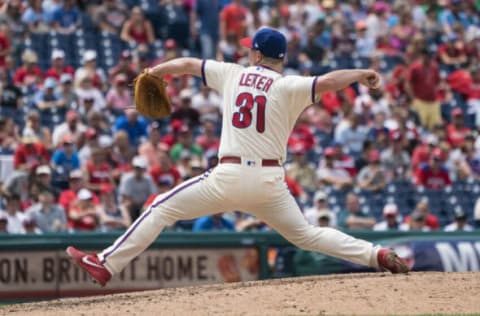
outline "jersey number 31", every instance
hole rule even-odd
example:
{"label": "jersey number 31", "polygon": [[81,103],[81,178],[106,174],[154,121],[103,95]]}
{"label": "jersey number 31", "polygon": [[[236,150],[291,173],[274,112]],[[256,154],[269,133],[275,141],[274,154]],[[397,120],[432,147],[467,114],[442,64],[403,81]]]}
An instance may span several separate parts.
{"label": "jersey number 31", "polygon": [[265,117],[266,97],[262,95],[258,95],[254,97],[251,93],[245,92],[239,94],[236,100],[236,107],[238,107],[238,111],[233,114],[232,125],[238,128],[246,128],[250,126],[252,122],[252,110],[255,105],[257,106],[257,113],[256,128],[257,132],[262,133],[265,131]]}

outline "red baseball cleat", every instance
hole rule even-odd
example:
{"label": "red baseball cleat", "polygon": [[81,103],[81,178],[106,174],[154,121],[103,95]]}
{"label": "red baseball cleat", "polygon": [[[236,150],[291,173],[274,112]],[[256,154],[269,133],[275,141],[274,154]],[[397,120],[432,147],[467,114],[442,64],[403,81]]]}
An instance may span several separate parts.
{"label": "red baseball cleat", "polygon": [[111,279],[111,274],[103,265],[96,254],[87,254],[71,246],[66,249],[66,252],[70,258],[74,261],[75,264],[84,270],[97,282],[102,286],[105,286],[107,282]]}
{"label": "red baseball cleat", "polygon": [[377,260],[380,268],[390,271],[392,273],[406,273],[410,271],[407,265],[404,260],[399,257],[393,250],[383,248],[378,251],[377,256]]}

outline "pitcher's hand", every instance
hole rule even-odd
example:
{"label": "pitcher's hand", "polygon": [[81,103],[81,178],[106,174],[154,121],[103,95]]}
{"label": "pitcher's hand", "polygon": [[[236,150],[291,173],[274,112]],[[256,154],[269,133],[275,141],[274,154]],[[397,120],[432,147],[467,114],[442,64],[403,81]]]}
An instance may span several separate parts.
{"label": "pitcher's hand", "polygon": [[373,70],[368,69],[363,71],[362,77],[359,81],[361,84],[366,86],[371,89],[378,89],[380,86],[380,74]]}

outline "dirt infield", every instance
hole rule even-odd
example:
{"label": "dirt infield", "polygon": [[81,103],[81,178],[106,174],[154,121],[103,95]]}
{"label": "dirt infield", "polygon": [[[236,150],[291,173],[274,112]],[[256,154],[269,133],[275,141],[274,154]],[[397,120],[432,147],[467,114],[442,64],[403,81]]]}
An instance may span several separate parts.
{"label": "dirt infield", "polygon": [[480,313],[480,273],[412,273],[408,275],[392,275],[384,273],[336,275],[283,279],[220,285],[170,289],[95,297],[57,300],[48,302],[13,305],[0,307],[0,315],[116,315],[282,315],[384,315],[399,314],[403,315],[428,314],[469,314]]}

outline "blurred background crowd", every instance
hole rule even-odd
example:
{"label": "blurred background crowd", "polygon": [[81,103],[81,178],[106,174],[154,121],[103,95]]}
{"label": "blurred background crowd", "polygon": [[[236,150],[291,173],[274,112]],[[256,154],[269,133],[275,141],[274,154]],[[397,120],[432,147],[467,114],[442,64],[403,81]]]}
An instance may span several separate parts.
{"label": "blurred background crowd", "polygon": [[[195,78],[184,76],[167,76],[169,94],[173,104],[173,113],[168,120],[151,121],[139,116],[133,108],[131,81],[145,67],[180,56],[193,56],[247,64],[247,51],[239,45],[239,39],[264,26],[278,28],[289,41],[284,74],[319,75],[338,69],[371,67],[382,74],[382,88],[374,91],[355,85],[338,92],[325,93],[301,115],[289,139],[286,183],[312,225],[337,227],[342,229],[407,230],[472,230],[480,224],[480,0],[339,1],[331,0],[121,0],[29,0],[0,0],[0,178],[2,182],[0,232],[105,231],[126,229],[156,195],[216,165],[222,112],[222,97]],[[266,224],[237,211],[176,223],[172,230],[266,230]]]}

